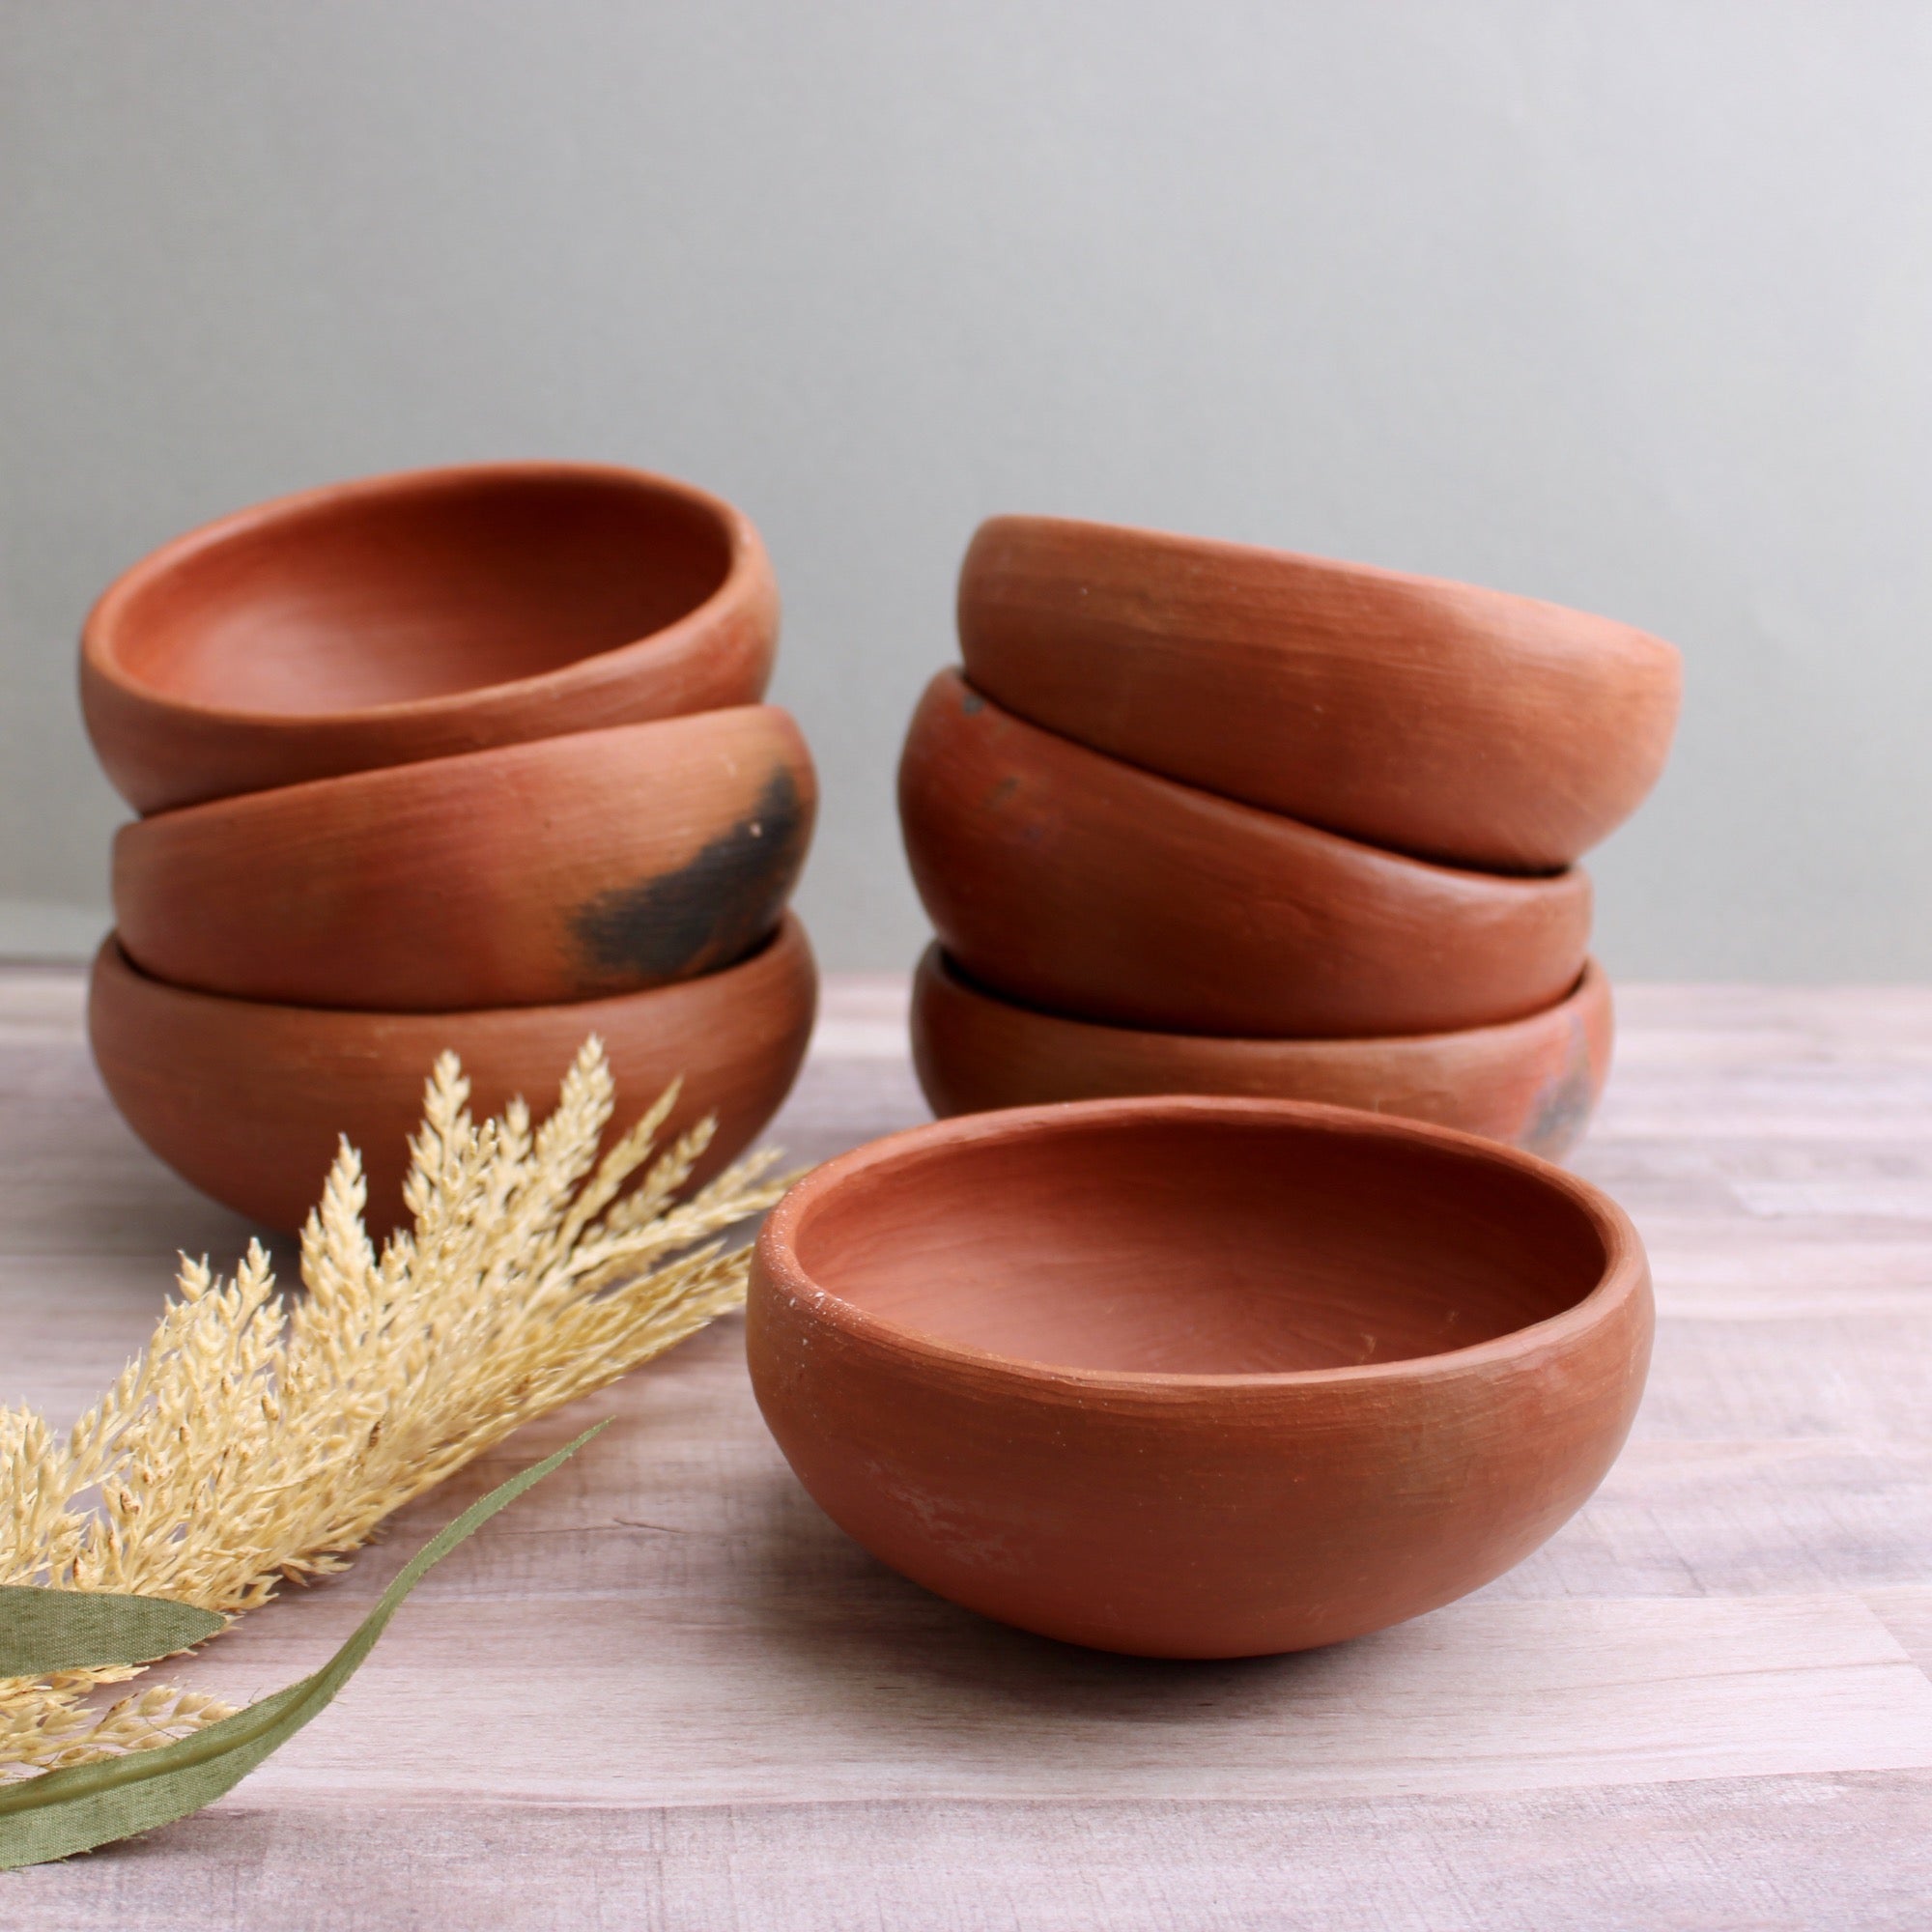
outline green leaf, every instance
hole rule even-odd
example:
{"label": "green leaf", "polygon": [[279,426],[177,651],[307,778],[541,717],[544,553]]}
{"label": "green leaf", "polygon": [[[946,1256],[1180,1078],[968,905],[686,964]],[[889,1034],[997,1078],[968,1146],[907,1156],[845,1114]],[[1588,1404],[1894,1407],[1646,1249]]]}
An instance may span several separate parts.
{"label": "green leaf", "polygon": [[165,1598],[20,1585],[0,1586],[0,1678],[36,1678],[58,1672],[146,1662],[191,1647],[224,1629],[227,1619],[219,1614]]}
{"label": "green leaf", "polygon": [[165,1746],[48,1773],[0,1788],[0,1870],[59,1859],[185,1817],[221,1796],[324,1708],[362,1662],[402,1602],[424,1574],[475,1529],[554,1470],[609,1423],[598,1424],[559,1451],[507,1481],[466,1510],[406,1565],[368,1616],[324,1669],[237,1714]]}

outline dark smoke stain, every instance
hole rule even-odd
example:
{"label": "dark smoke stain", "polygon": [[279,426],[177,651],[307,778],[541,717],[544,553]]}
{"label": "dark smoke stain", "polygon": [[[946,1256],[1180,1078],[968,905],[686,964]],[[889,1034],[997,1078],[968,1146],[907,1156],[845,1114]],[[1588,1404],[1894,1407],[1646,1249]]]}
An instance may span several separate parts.
{"label": "dark smoke stain", "polygon": [[1580,1024],[1575,1027],[1569,1058],[1563,1069],[1539,1094],[1530,1118],[1519,1140],[1523,1149],[1551,1160],[1560,1159],[1580,1137],[1594,1110],[1596,1098],[1587,1044]]}
{"label": "dark smoke stain", "polygon": [[811,816],[788,770],[775,769],[749,816],[703,847],[676,871],[598,895],[576,909],[570,926],[581,963],[590,980],[630,985],[662,983],[728,966],[749,955],[777,924],[805,856]]}

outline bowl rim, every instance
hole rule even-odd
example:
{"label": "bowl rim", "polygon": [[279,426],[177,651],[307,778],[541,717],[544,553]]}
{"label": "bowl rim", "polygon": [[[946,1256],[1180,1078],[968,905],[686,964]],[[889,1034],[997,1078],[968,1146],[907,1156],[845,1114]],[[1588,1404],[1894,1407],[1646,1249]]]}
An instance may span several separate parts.
{"label": "bowl rim", "polygon": [[[900,821],[904,827],[903,787],[912,765],[911,749],[918,729],[956,731],[948,700],[959,692],[976,700],[969,715],[989,711],[999,723],[1050,741],[1049,757],[1067,756],[1090,769],[1148,787],[1147,803],[1167,813],[1191,810],[1212,812],[1223,838],[1239,838],[1249,844],[1266,838],[1269,827],[1284,827],[1309,842],[1301,849],[1327,851],[1356,871],[1399,883],[1405,891],[1418,880],[1453,880],[1458,890],[1496,906],[1537,899],[1553,900],[1578,887],[1594,894],[1594,876],[1580,858],[1557,868],[1526,872],[1506,872],[1407,852],[1281,811],[1241,800],[1137,764],[1023,716],[975,685],[961,661],[936,670],[920,694],[899,757]],[[928,723],[928,711],[940,715],[937,726]],[[947,808],[952,809],[952,787],[948,785]]]}
{"label": "bowl rim", "polygon": [[[799,762],[810,772],[810,752],[794,715],[784,706],[761,701],[639,720],[484,746],[399,763],[363,766],[242,792],[228,793],[153,810],[118,825],[113,839],[142,839],[145,827],[164,828],[185,822],[210,823],[229,814],[245,821],[251,815],[313,805],[322,809],[344,788],[369,786],[433,794],[452,779],[485,768],[492,761],[561,762],[567,773],[582,759],[610,752],[625,755],[634,748],[614,743],[631,735],[683,728],[694,738],[705,735],[696,728],[724,719],[736,720],[751,714],[775,714],[785,722],[775,727],[774,737],[795,736],[805,754]],[[650,746],[637,747],[639,756]]]}
{"label": "bowl rim", "polygon": [[[930,1369],[997,1376],[1046,1395],[1056,1391],[1122,1397],[1283,1391],[1440,1379],[1505,1366],[1585,1336],[1644,1292],[1650,1276],[1645,1249],[1629,1214],[1599,1188],[1550,1162],[1478,1135],[1394,1116],[1317,1102],[1210,1095],[1141,1095],[1042,1104],[943,1119],[883,1137],[824,1162],[798,1180],[768,1215],[757,1236],[753,1299],[756,1302],[760,1273],[816,1319],[855,1339]],[[1568,1308],[1497,1337],[1455,1350],[1383,1362],[1305,1370],[1216,1374],[1108,1370],[1049,1363],[946,1340],[871,1313],[815,1281],[797,1259],[797,1238],[803,1220],[821,1198],[854,1177],[935,1146],[1049,1136],[1062,1127],[1089,1122],[1243,1122],[1330,1129],[1361,1137],[1429,1146],[1513,1170],[1567,1198],[1584,1216],[1603,1244],[1605,1260],[1593,1288]]]}
{"label": "bowl rim", "polygon": [[439,1025],[485,1017],[535,1022],[540,1016],[578,1011],[586,1015],[579,1037],[597,1031],[591,1010],[681,995],[689,1000],[697,987],[724,993],[723,982],[737,975],[752,979],[760,968],[778,974],[803,967],[815,980],[817,968],[802,920],[788,903],[770,934],[753,952],[728,965],[691,978],[577,1000],[439,1010],[327,1007],[218,992],[178,983],[144,969],[124,948],[117,928],[105,934],[88,968],[90,990],[99,977],[107,973],[128,979],[169,999],[265,1014],[295,1014],[321,1026],[346,1028],[357,1023],[433,1031]]}
{"label": "bowl rim", "polygon": [[[1125,540],[1208,559],[1239,558],[1261,565],[1321,574],[1339,581],[1382,586],[1390,590],[1486,602],[1541,622],[1582,623],[1613,634],[1662,668],[1683,675],[1683,651],[1670,640],[1628,621],[1552,600],[1458,579],[1293,550],[1286,547],[1169,530],[1153,526],[1043,513],[1004,512],[985,517],[975,526],[960,566],[958,600],[964,610],[968,581],[978,582],[984,568],[976,555],[981,540],[1002,526],[1030,540],[1038,532],[1071,536],[1083,542]],[[1500,634],[1484,639],[1490,649],[1511,649],[1517,640]]]}
{"label": "bowl rim", "polygon": [[[441,466],[384,472],[329,483],[258,501],[202,524],[166,541],[129,565],[99,594],[81,625],[82,668],[133,703],[174,716],[254,729],[315,729],[359,721],[440,722],[513,692],[540,699],[583,678],[591,666],[604,666],[710,622],[724,606],[743,599],[753,577],[769,574],[762,542],[748,516],[721,497],[675,477],[621,465],[562,460],[517,460]],[[128,605],[145,589],[203,554],[266,527],[298,522],[346,502],[413,500],[473,486],[598,484],[678,500],[709,518],[726,542],[726,565],[720,582],[701,602],[662,627],[547,671],[421,697],[323,711],[245,709],[168,694],[130,673],[115,647]]]}
{"label": "bowl rim", "polygon": [[1379,1053],[1399,1048],[1421,1056],[1463,1042],[1473,1044],[1548,1025],[1591,998],[1610,991],[1606,973],[1595,953],[1587,954],[1577,981],[1559,1000],[1527,1014],[1480,1026],[1410,1035],[1378,1035],[1291,1037],[1207,1035],[1125,1025],[1058,1013],[998,992],[971,978],[936,937],[923,952],[914,973],[915,1000],[922,981],[936,981],[952,994],[1016,1016],[1027,1026],[1047,1030],[1203,1046],[1236,1052],[1242,1050],[1315,1052],[1316,1059],[1339,1058],[1372,1049]]}

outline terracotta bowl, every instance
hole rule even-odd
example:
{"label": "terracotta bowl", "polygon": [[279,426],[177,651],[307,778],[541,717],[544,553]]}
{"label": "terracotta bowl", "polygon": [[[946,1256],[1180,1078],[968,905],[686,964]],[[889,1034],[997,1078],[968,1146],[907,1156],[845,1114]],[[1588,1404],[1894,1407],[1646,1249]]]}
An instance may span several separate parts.
{"label": "terracotta bowl", "polygon": [[1114,1028],[1037,1012],[971,983],[934,945],[921,961],[914,987],[910,1029],[914,1061],[925,1096],[940,1117],[1051,1102],[1164,1094],[1219,1094],[1321,1102],[1417,1119],[1518,1146],[1549,1159],[1560,1158],[1582,1133],[1602,1091],[1610,1061],[1613,1026],[1609,981],[1593,960],[1566,1000],[1523,1020],[1463,1032],[1384,1038],[1302,1040],[1240,1039]]}
{"label": "terracotta bowl", "polygon": [[708,1179],[753,1140],[783,1101],[803,1060],[815,1004],[815,968],[801,925],[788,915],[772,942],[747,961],[711,976],[623,997],[563,1005],[433,1015],[340,1011],[231,999],[180,989],[142,975],[110,938],[95,960],[88,1018],[95,1058],[108,1092],[139,1138],[183,1177],[217,1200],[271,1229],[297,1230],[316,1201],[342,1134],[362,1151],[369,1182],[368,1225],[379,1236],[400,1218],[408,1139],[419,1122],[425,1078],[440,1051],[457,1051],[472,1083],[471,1111],[480,1120],[522,1094],[541,1119],[554,1101],[559,1081],[587,1035],[603,1037],[618,1090],[617,1132],[641,1114],[675,1077],[685,1082],[669,1133],[716,1113],[719,1128],[697,1177]]}
{"label": "terracotta bowl", "polygon": [[114,847],[114,898],[122,947],[139,969],[185,986],[261,1000],[382,1010],[454,1010],[594,998],[696,977],[742,959],[774,931],[805,857],[815,809],[816,784],[809,753],[791,717],[776,707],[735,707],[301,783],[163,812],[122,828]]}
{"label": "terracotta bowl", "polygon": [[131,568],[99,600],[82,632],[82,702],[96,750],[115,785],[143,812],[333,775],[597,727],[758,701],[770,673],[778,629],[777,587],[753,526],[731,506],[686,484],[627,469],[566,464],[512,464],[411,472],[333,486],[247,509],[175,540]]}
{"label": "terracotta bowl", "polygon": [[747,1329],[752,1380],[766,1420],[804,1486],[838,1524],[882,1561],[942,1596],[1032,1632],[1105,1649],[1167,1657],[1226,1657],[1308,1648],[1361,1634],[1446,1604],[1499,1575],[1544,1542],[1592,1492],[1621,1447],[1644,1384],[1652,1326],[1648,1267],[1623,1212],[1585,1183],[1515,1150],[1411,1122],[1295,1103],[1172,1096],[1022,1109],[936,1123],[836,1158],[797,1185],[767,1221],[756,1249]]}
{"label": "terracotta bowl", "polygon": [[1088,1019],[1165,1031],[1255,1037],[1344,1037],[1453,1031],[1522,1017],[1558,1003],[1579,980],[1586,954],[1592,900],[1587,876],[1576,868],[1548,878],[1508,877],[1449,868],[1384,851],[1145,772],[1011,717],[949,671],[934,679],[914,717],[900,768],[899,810],[914,878],[943,945],[971,977],[1025,1004]]}
{"label": "terracotta bowl", "polygon": [[1019,716],[1150,770],[1373,842],[1470,867],[1546,872],[1572,864],[1635,810],[1662,769],[1680,706],[1681,658],[1670,644],[1612,620],[1474,586],[1253,547],[1056,519],[1002,516],[981,526],[965,557],[957,604],[965,667],[972,683]]}

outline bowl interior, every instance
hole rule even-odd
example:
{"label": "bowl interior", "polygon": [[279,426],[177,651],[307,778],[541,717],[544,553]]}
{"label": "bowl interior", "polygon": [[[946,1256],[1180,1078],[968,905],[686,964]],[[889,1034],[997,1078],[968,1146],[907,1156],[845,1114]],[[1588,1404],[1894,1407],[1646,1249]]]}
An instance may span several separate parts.
{"label": "bowl interior", "polygon": [[1485,1151],[1318,1121],[1242,1118],[1089,1119],[1064,1115],[1046,1122],[920,1143],[855,1169],[814,1197],[793,1232],[798,1263],[817,1286],[867,1313],[932,1339],[1039,1364],[1094,1371],[1210,1375],[1282,1373],[1406,1360],[1492,1340],[1572,1308],[1600,1283],[1609,1259],[1605,1237],[1584,1205],[1550,1180]]}
{"label": "bowl interior", "polygon": [[434,697],[546,673],[656,632],[696,609],[723,584],[732,562],[729,531],[709,507],[643,479],[590,474],[500,472],[404,480],[390,487],[354,488],[238,524],[159,562],[117,600],[102,634],[105,647],[126,676],[167,698],[246,712],[315,715]]}

